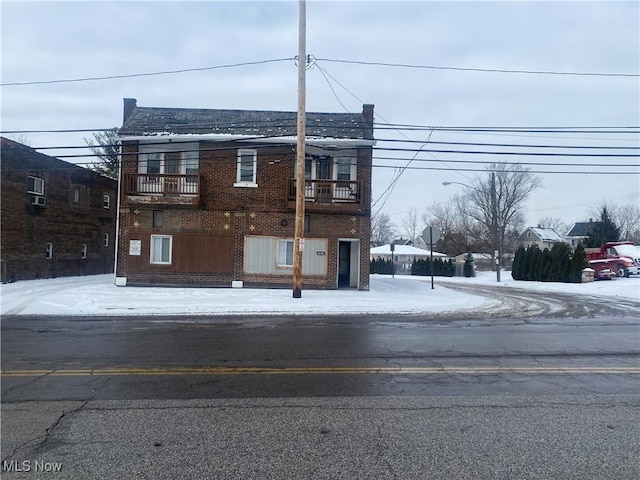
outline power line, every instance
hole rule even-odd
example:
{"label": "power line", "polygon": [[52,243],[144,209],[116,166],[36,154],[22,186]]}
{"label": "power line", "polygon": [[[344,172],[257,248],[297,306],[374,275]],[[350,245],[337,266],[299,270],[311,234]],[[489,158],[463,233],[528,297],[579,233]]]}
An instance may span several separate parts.
{"label": "power line", "polygon": [[283,58],[249,62],[194,68],[154,72],[119,75],[114,75],[98,77],[89,77],[70,79],[48,80],[39,81],[19,82],[1,83],[0,87],[37,85],[44,84],[54,84],[93,81],[130,78],[138,77],[153,76],[211,70],[265,64],[286,61],[293,61],[293,57]]}
{"label": "power line", "polygon": [[382,124],[374,123],[374,127],[378,130],[393,129],[393,130],[424,131],[428,131],[432,130],[436,131],[466,133],[562,133],[591,134],[595,133],[602,134],[640,134],[640,126],[622,126],[618,127],[594,126],[557,126],[535,127],[507,126],[433,126],[402,124]]}
{"label": "power line", "polygon": [[419,150],[408,148],[374,147],[373,150],[382,151],[422,152],[443,153],[447,153],[479,155],[500,155],[523,156],[548,156],[571,157],[594,157],[598,158],[609,157],[639,158],[640,154],[620,154],[616,153],[612,154],[590,153],[569,153],[547,152],[521,152],[499,151],[456,150],[445,150],[439,149]]}
{"label": "power line", "polygon": [[[587,127],[577,126],[557,126],[535,127],[509,126],[492,127],[484,126],[433,126],[385,123],[374,122],[374,129],[378,130],[411,131],[437,131],[461,133],[551,133],[616,134],[633,134],[640,135],[640,126],[618,126],[614,127],[600,126]],[[115,127],[110,128],[29,130],[2,130],[0,134],[62,133],[102,132],[111,130]],[[253,120],[249,123],[215,124],[219,128],[231,127],[238,128],[249,127],[261,124],[272,124],[271,120]],[[342,129],[353,130],[359,128],[363,130],[370,129],[370,126],[357,127],[353,125],[341,127],[332,123],[313,125],[315,127],[328,127],[338,130]],[[171,125],[171,127],[179,127],[184,130],[188,129],[212,127],[211,123],[191,123],[187,125]],[[292,127],[296,125],[284,123],[277,125],[270,125],[276,128]],[[296,122],[295,112],[280,112],[292,114],[292,122]],[[419,141],[406,139],[411,142],[420,143]],[[178,135],[180,132],[171,132]]]}
{"label": "power line", "polygon": [[635,78],[640,77],[640,74],[621,73],[583,72],[559,71],[514,70],[508,69],[495,69],[468,67],[437,66],[431,65],[406,64],[398,63],[376,62],[336,59],[322,58],[315,58],[315,61],[320,61],[356,65],[377,66],[399,68],[423,69],[440,70],[465,71],[488,73],[530,74],[543,75],[574,76],[618,77],[626,77]]}
{"label": "power line", "polygon": [[[640,170],[636,171],[624,171],[620,172],[602,171],[553,171],[529,170],[528,173],[537,174],[559,174],[582,175],[640,175]],[[425,170],[448,171],[478,172],[487,173],[485,172],[500,171],[495,169],[463,168],[456,168],[456,169],[437,167],[409,166],[403,168],[413,170]],[[391,165],[373,165],[373,168],[398,168],[397,166]]]}

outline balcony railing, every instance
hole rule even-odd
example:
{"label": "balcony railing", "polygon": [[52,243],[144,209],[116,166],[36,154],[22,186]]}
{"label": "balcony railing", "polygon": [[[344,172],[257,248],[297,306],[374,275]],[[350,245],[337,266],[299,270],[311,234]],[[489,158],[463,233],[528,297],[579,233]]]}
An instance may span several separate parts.
{"label": "balcony railing", "polygon": [[[360,182],[356,180],[305,180],[305,201],[320,203],[360,203]],[[290,179],[289,184],[289,200],[295,200],[296,192],[296,179]]]}
{"label": "balcony railing", "polygon": [[200,176],[196,174],[125,174],[123,178],[123,184],[125,196],[124,201],[130,204],[144,204],[192,206],[198,206],[200,201]]}

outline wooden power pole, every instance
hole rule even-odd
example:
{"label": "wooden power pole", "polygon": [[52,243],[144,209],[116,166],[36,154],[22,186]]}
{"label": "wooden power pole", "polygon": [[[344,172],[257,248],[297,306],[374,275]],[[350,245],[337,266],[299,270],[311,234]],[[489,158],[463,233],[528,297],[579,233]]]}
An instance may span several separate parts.
{"label": "wooden power pole", "polygon": [[299,0],[299,33],[298,66],[298,102],[297,125],[297,147],[296,170],[296,206],[293,275],[293,298],[302,298],[302,258],[304,246],[304,241],[303,237],[304,231],[305,201],[305,139],[306,133],[305,128],[306,110],[305,106],[306,74],[306,5],[305,0]]}

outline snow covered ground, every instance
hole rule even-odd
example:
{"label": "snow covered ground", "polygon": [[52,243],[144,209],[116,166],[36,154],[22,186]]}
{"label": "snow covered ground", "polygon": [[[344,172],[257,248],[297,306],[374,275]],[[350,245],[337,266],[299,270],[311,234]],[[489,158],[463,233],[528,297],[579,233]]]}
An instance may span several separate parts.
{"label": "snow covered ground", "polygon": [[493,285],[497,288],[515,288],[630,299],[640,302],[640,277],[582,284],[515,282],[508,272],[502,272],[501,282],[497,285],[495,273],[481,273],[475,278],[435,278],[435,288],[431,289],[430,277],[397,276],[393,277],[375,275],[371,276],[370,291],[336,290],[329,291],[303,290],[302,299],[293,299],[290,289],[177,288],[161,287],[115,287],[113,275],[104,275],[25,281],[0,285],[0,314],[34,315],[38,314],[61,315],[197,315],[282,314],[293,313],[298,314],[387,313],[406,314],[452,312],[493,308],[499,304],[499,300],[459,292],[445,287],[450,283]]}

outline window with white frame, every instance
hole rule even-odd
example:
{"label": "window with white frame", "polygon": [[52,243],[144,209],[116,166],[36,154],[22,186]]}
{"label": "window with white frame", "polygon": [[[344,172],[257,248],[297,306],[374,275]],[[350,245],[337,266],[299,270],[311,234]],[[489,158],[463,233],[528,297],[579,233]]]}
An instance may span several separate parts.
{"label": "window with white frame", "polygon": [[252,149],[239,149],[237,159],[237,176],[235,186],[242,186],[257,187],[256,181],[257,167],[257,151]]}
{"label": "window with white frame", "polygon": [[45,257],[47,259],[52,259],[53,255],[53,243],[49,242],[47,244],[46,242]]}
{"label": "window with white frame", "polygon": [[80,201],[80,188],[76,186],[74,187],[73,196],[73,202],[75,203],[79,203]]}
{"label": "window with white frame", "polygon": [[172,236],[168,235],[151,235],[150,260],[150,264],[171,264],[172,250]]}
{"label": "window with white frame", "polygon": [[37,177],[33,176],[29,176],[27,184],[27,192],[38,195],[44,195],[44,183],[45,185],[44,179]]}
{"label": "window with white frame", "polygon": [[138,165],[138,173],[157,174],[176,174],[197,175],[199,166],[199,143],[167,143],[150,145],[141,144],[139,148],[140,155]]}
{"label": "window with white frame", "polygon": [[86,259],[87,257],[87,244],[82,244],[81,249],[81,257],[82,259]]}
{"label": "window with white frame", "polygon": [[103,208],[105,209],[109,209],[110,207],[110,195],[108,194],[103,194]]}
{"label": "window with white frame", "polygon": [[339,157],[335,159],[336,171],[336,180],[343,180],[348,181],[356,179],[356,164],[354,158],[346,157]]}
{"label": "window with white frame", "polygon": [[293,267],[294,247],[294,240],[288,239],[282,239],[278,240],[277,249],[277,265],[281,267]]}
{"label": "window with white frame", "polygon": [[104,246],[107,247],[109,246],[109,233],[104,233]]}

